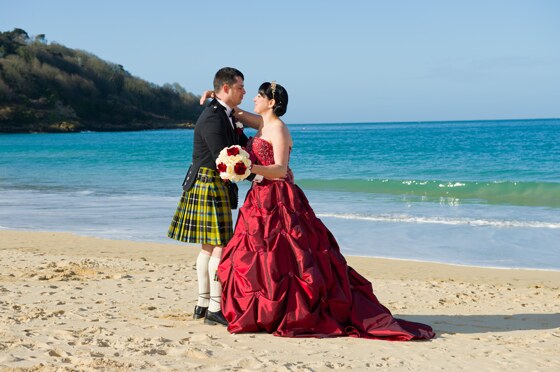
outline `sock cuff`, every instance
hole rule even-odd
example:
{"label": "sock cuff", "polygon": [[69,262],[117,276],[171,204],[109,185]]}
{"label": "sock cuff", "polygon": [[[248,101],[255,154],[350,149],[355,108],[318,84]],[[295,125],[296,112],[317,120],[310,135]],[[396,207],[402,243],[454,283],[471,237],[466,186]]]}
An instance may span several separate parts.
{"label": "sock cuff", "polygon": [[198,256],[197,259],[197,263],[199,262],[204,263],[208,263],[211,257],[211,256],[206,253],[205,253],[202,251],[201,251]]}

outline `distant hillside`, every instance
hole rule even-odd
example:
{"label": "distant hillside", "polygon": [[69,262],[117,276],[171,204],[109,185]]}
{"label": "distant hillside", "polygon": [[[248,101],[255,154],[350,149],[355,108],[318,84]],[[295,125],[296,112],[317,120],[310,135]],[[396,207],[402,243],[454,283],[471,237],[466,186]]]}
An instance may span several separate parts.
{"label": "distant hillside", "polygon": [[177,83],[159,86],[133,76],[120,65],[107,62],[85,51],[72,49],[56,43],[47,43],[44,35],[37,35],[32,40],[24,30],[15,29],[8,32],[0,32],[0,132],[8,133],[29,132],[69,132],[89,130],[96,131],[115,131],[191,127],[202,110],[198,103],[198,97],[188,92]]}

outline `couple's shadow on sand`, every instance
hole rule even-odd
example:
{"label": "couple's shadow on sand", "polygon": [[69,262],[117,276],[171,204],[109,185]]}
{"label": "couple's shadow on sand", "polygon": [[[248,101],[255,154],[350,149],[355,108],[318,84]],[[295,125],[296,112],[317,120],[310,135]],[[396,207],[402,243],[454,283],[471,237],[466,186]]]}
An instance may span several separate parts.
{"label": "couple's shadow on sand", "polygon": [[395,314],[395,317],[431,325],[437,333],[442,334],[444,333],[451,334],[455,333],[460,334],[494,332],[504,332],[528,330],[546,330],[560,328],[560,313],[548,314],[530,313],[532,314],[472,315],[405,315]]}

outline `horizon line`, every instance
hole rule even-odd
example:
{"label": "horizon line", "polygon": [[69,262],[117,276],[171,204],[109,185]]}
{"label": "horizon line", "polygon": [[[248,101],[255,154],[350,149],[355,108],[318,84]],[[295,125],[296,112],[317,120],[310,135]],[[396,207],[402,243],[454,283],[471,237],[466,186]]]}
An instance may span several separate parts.
{"label": "horizon line", "polygon": [[352,124],[402,124],[425,123],[444,123],[455,122],[459,123],[480,122],[512,121],[535,121],[540,120],[547,121],[560,120],[560,116],[559,118],[527,118],[519,119],[521,118],[513,119],[481,119],[459,120],[421,120],[399,121],[370,121],[348,122],[322,122],[300,123],[289,123],[286,125],[329,125]]}

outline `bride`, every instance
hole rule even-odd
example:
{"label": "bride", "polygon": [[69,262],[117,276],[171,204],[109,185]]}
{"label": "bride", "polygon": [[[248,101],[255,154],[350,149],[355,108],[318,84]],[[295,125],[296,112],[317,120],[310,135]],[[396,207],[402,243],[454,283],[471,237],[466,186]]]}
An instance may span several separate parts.
{"label": "bride", "polygon": [[370,282],[348,266],[333,235],[315,214],[302,190],[295,184],[289,165],[290,153],[293,143],[287,125],[279,118],[287,111],[288,95],[284,87],[274,82],[262,83],[254,100],[254,114],[235,109],[235,117],[245,125],[257,129],[256,135],[250,139],[247,148],[253,163],[251,172],[265,177],[260,183],[254,181],[239,212],[233,237],[224,249],[218,270],[218,277],[222,284],[222,312],[229,323],[228,330],[233,333],[266,331],[278,336],[295,337],[325,337],[348,336],[392,340],[431,339],[436,335],[430,326],[395,318],[376,298]]}

